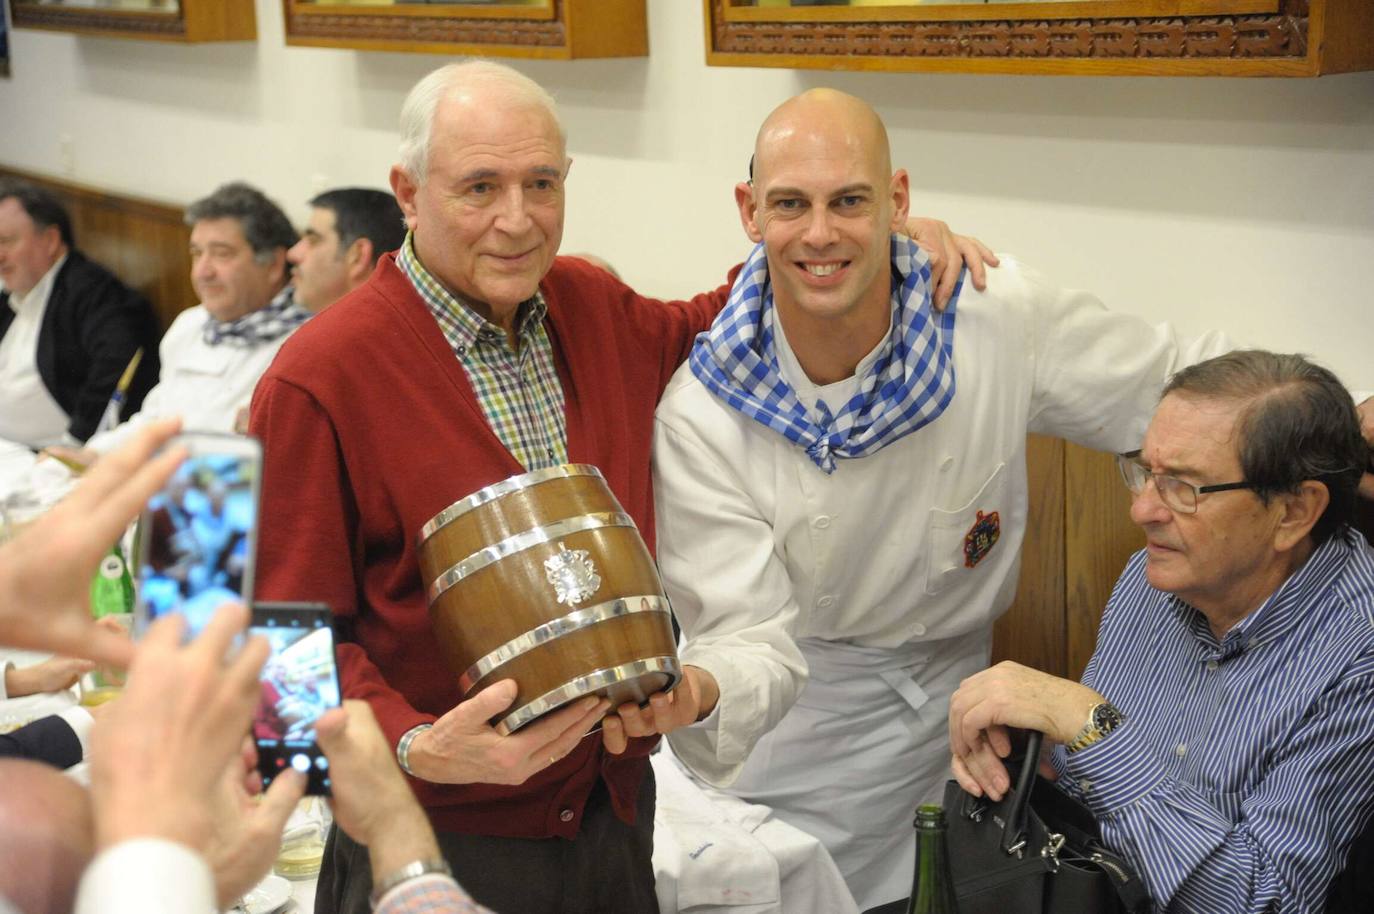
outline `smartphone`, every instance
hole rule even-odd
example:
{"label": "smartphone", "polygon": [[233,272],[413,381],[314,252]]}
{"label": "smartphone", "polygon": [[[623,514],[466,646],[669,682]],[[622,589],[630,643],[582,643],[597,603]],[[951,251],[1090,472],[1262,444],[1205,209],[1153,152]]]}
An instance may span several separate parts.
{"label": "smartphone", "polygon": [[188,640],[201,632],[219,605],[231,601],[247,603],[252,595],[262,455],[258,440],[238,435],[199,433],[178,436],[170,444],[186,446],[190,455],[148,505],[140,521],[137,549],[139,596],[135,614],[135,635],[141,635],[154,619],[177,612],[186,618]]}
{"label": "smartphone", "polygon": [[340,704],[331,609],[323,603],[254,603],[249,634],[265,637],[272,649],[261,675],[261,695],[253,720],[253,736],[257,747],[259,771],[265,788],[284,769],[292,767],[308,776],[307,794],[330,795],[329,763],[315,741],[315,721],[328,710]]}

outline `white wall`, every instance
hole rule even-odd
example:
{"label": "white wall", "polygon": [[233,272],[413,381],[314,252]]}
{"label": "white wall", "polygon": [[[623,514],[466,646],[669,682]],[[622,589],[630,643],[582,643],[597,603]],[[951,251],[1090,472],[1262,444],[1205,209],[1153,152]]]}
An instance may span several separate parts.
{"label": "white wall", "polygon": [[[699,0],[649,0],[651,57],[643,60],[513,63],[559,97],[574,159],[564,251],[587,250],[606,256],[643,292],[679,296],[711,285],[747,249],[732,204],[732,188],[745,169],[757,123],[778,102],[801,89],[830,84],[870,99],[890,125],[896,162],[912,170],[916,210],[937,215],[1036,265],[1066,285],[1092,288],[1114,307],[1174,321],[1187,331],[1224,326],[1254,344],[1316,353],[1355,387],[1374,388],[1374,197],[1374,74],[1271,80],[1027,77],[819,72],[705,67]],[[0,81],[0,162],[117,190],[185,204],[230,177],[254,181],[302,220],[306,198],[321,187],[352,183],[383,186],[394,154],[396,114],[406,89],[443,57],[285,47],[280,0],[258,0],[258,43],[185,47],[24,31],[11,32],[13,78]]]}

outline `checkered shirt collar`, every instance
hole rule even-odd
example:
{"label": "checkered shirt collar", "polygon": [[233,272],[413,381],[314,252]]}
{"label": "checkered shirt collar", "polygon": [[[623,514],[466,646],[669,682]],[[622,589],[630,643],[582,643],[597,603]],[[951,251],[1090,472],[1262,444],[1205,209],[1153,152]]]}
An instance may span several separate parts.
{"label": "checkered shirt collar", "polygon": [[203,339],[208,346],[226,345],[242,348],[253,348],[262,344],[271,342],[293,331],[311,316],[310,312],[294,303],[294,287],[288,284],[272,300],[268,305],[233,321],[219,321],[212,317],[208,318],[203,330]]}
{"label": "checkered shirt collar", "polygon": [[[414,250],[412,233],[408,233],[397,257],[397,266],[408,279],[434,315],[450,344],[456,350],[469,350],[480,341],[505,339],[505,331],[481,317],[468,303],[466,299],[451,292],[422,264]],[[541,293],[537,290],[534,295],[519,306],[518,336],[522,343],[528,341],[547,314],[547,306]]]}
{"label": "checkered shirt collar", "polygon": [[963,284],[963,274],[944,313],[934,313],[931,304],[931,276],[928,256],[911,240],[894,234],[891,243],[893,321],[889,339],[862,379],[858,393],[834,412],[823,400],[809,411],[780,373],[773,331],[773,299],[764,244],[757,245],[737,277],[726,306],[709,330],[697,336],[689,361],[692,372],[712,394],[733,409],[775,431],[806,451],[809,458],[827,475],[837,470],[837,458],[865,457],[938,418],[954,398],[955,378],[952,349],[957,300]]}

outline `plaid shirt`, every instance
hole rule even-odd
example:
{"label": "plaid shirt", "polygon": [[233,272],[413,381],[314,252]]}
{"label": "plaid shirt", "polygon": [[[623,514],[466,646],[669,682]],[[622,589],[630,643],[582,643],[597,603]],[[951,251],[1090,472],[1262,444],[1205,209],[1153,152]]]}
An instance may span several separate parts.
{"label": "plaid shirt", "polygon": [[380,900],[375,910],[378,914],[492,914],[488,909],[477,904],[450,878],[437,875],[428,875],[406,881],[387,892]]}
{"label": "plaid shirt", "polygon": [[539,292],[519,306],[517,317],[519,351],[512,350],[504,330],[479,316],[468,304],[445,288],[421,263],[413,248],[413,236],[408,235],[397,256],[397,265],[427,305],[466,372],[489,425],[513,456],[529,471],[567,462],[566,425],[563,390],[555,369],[552,346],[543,322],[548,308]]}

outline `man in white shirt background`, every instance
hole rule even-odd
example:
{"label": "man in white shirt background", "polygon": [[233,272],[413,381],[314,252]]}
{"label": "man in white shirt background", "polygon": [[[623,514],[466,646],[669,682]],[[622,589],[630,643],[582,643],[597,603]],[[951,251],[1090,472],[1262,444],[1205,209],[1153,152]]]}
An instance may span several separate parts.
{"label": "man in white shirt background", "polygon": [[137,349],[145,352],[126,396],[126,409],[131,414],[157,379],[157,321],[147,300],[76,249],[69,214],[51,192],[28,183],[8,178],[0,183],[0,344],[0,439],[35,448],[55,443],[80,443],[93,434],[123,372]]}

